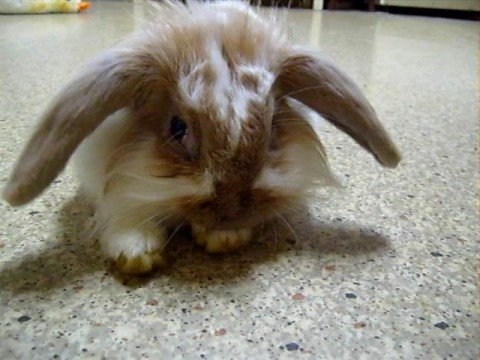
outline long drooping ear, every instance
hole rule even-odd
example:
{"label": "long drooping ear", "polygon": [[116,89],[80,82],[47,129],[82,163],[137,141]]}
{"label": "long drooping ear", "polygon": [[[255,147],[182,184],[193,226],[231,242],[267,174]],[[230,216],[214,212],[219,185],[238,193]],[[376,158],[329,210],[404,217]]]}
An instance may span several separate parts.
{"label": "long drooping ear", "polygon": [[277,85],[281,96],[287,96],[297,100],[314,110],[355,139],[359,144],[372,153],[381,164],[387,167],[395,167],[400,160],[401,156],[395,145],[378,119],[373,109],[357,85],[332,62],[307,52],[295,49],[291,51],[282,65],[277,80]]}
{"label": "long drooping ear", "polygon": [[110,50],[96,59],[74,80],[64,88],[43,116],[39,125],[24,149],[4,190],[4,197],[11,205],[21,205],[30,201],[41,193],[56,177],[63,169],[73,152],[82,141],[86,137],[109,115],[119,109],[129,105],[132,100],[135,88],[139,81],[139,75],[134,71],[138,69],[135,51],[127,48],[118,48]]}

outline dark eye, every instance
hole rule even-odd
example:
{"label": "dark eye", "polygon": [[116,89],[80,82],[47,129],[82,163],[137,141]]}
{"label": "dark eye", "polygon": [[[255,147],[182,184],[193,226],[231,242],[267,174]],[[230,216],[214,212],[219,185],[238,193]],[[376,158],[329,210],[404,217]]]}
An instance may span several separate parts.
{"label": "dark eye", "polygon": [[171,119],[170,128],[170,133],[173,138],[178,141],[182,139],[186,134],[187,130],[187,124],[180,117],[176,116],[175,116]]}

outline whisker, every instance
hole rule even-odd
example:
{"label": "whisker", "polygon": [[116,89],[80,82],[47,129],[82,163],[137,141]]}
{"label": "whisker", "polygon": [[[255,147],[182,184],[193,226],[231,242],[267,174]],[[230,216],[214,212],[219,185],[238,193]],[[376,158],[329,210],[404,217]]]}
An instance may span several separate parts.
{"label": "whisker", "polygon": [[290,120],[303,120],[304,118],[300,116],[295,116],[297,117],[283,117],[275,118],[274,122],[275,121]]}
{"label": "whisker", "polygon": [[[272,223],[274,235],[274,253],[277,254],[277,233],[276,229],[275,222]],[[276,216],[274,219],[275,220],[277,220]]]}
{"label": "whisker", "polygon": [[170,144],[175,140],[176,142],[175,137],[176,134],[173,134],[172,136],[167,139],[164,143],[160,145],[162,147]]}
{"label": "whisker", "polygon": [[186,220],[183,220],[175,229],[166,241],[164,245],[164,247],[166,247],[170,241],[182,226],[185,224]]}
{"label": "whisker", "polygon": [[283,221],[294,237],[296,241],[297,243],[298,241],[298,237],[295,231],[286,218],[281,214],[277,212],[278,217]]}
{"label": "whisker", "polygon": [[285,99],[286,97],[290,97],[293,95],[294,95],[298,94],[302,92],[316,89],[324,87],[326,87],[326,85],[320,84],[319,85],[307,87],[300,89],[295,90],[283,95],[275,100],[277,100],[277,101]]}
{"label": "whisker", "polygon": [[124,144],[124,145],[116,147],[115,148],[113,152],[111,152],[110,157],[112,158],[116,156],[117,156],[118,153],[124,151],[124,150],[134,146],[131,144]]}
{"label": "whisker", "polygon": [[293,207],[283,204],[281,204],[280,207],[290,212],[297,214],[301,214],[302,212],[300,210],[296,209]]}
{"label": "whisker", "polygon": [[291,124],[297,124],[308,125],[308,123],[304,120],[297,118],[284,118],[280,119],[275,119],[273,122],[274,126],[276,124],[286,123]]}
{"label": "whisker", "polygon": [[276,116],[281,114],[290,113],[298,113],[298,111],[296,110],[290,109],[292,110],[285,110],[275,111],[273,114],[273,116]]}
{"label": "whisker", "polygon": [[[159,216],[157,215],[159,214],[155,214],[147,218],[137,225],[140,226],[141,226],[145,224],[145,223],[154,219]],[[164,221],[173,216],[174,215],[170,214],[163,217],[162,218],[155,221],[156,224],[160,224]]]}
{"label": "whisker", "polygon": [[261,236],[260,236],[263,240],[264,236],[264,228],[265,222],[262,218],[261,224],[261,228],[260,232]]}

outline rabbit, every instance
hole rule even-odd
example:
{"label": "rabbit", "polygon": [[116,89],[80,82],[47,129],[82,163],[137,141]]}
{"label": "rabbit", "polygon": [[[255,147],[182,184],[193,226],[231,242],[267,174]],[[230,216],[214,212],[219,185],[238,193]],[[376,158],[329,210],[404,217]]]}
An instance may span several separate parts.
{"label": "rabbit", "polygon": [[164,249],[168,239],[165,229],[183,223],[190,224],[195,240],[209,252],[218,253],[236,250],[250,241],[254,227],[280,215],[299,202],[305,201],[307,192],[317,186],[331,185],[334,181],[318,131],[318,114],[349,135],[383,166],[393,168],[400,162],[400,153],[359,87],[330,60],[315,52],[289,42],[285,23],[280,16],[264,15],[243,1],[195,2],[182,3],[168,1],[154,6],[155,20],[141,31],[128,37],[90,62],[80,74],[62,90],[45,113],[20,157],[4,190],[4,198],[13,206],[26,204],[39,195],[58,176],[74,153],[82,186],[95,205],[100,243],[107,256],[113,260],[120,271],[127,274],[146,274],[165,264]]}

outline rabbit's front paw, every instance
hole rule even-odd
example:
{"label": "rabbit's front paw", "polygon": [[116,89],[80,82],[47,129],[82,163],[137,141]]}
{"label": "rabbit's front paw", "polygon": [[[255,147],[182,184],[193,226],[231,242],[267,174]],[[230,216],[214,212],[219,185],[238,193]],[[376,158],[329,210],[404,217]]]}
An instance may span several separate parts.
{"label": "rabbit's front paw", "polygon": [[252,233],[250,228],[246,228],[237,230],[217,231],[209,231],[197,226],[192,226],[193,233],[198,244],[204,247],[208,253],[220,253],[233,251],[246,244],[250,241]]}
{"label": "rabbit's front paw", "polygon": [[126,274],[133,275],[141,275],[149,273],[161,266],[166,264],[166,260],[163,251],[165,240],[165,230],[152,227],[135,228],[111,231],[108,228],[102,236],[102,245],[109,256],[114,260],[119,271]]}
{"label": "rabbit's front paw", "polygon": [[142,275],[147,274],[151,272],[156,268],[160,267],[165,264],[165,258],[161,253],[157,252],[150,252],[131,257],[127,257],[124,253],[121,253],[116,260],[116,266],[121,273],[132,275]]}

